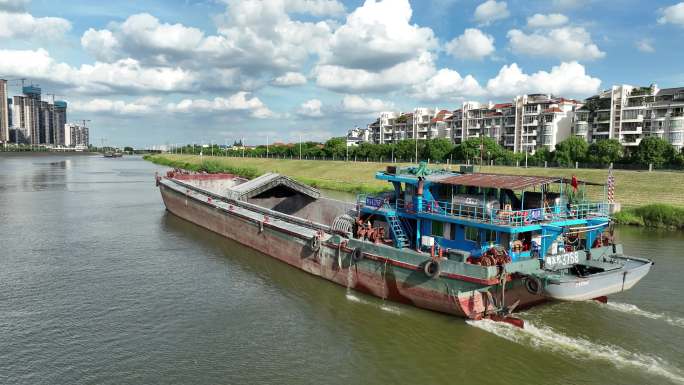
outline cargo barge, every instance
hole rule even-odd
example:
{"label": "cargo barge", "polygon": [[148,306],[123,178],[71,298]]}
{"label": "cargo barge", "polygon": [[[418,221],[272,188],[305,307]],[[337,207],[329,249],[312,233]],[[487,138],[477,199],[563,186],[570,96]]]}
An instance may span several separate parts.
{"label": "cargo barge", "polygon": [[187,173],[176,169],[156,178],[166,209],[180,217],[309,273],[349,288],[381,298],[470,319],[490,318],[522,326],[522,321],[512,316],[513,310],[529,307],[549,300],[574,301],[594,299],[605,300],[606,296],[629,289],[648,273],[653,264],[649,259],[624,256],[621,245],[613,242],[607,203],[588,201],[582,192],[588,182],[550,177],[537,177],[431,170],[423,164],[416,167],[392,168],[376,173],[376,178],[391,183],[392,192],[376,195],[359,195],[355,203],[322,197],[318,190],[282,175],[270,173],[249,180],[230,174]]}

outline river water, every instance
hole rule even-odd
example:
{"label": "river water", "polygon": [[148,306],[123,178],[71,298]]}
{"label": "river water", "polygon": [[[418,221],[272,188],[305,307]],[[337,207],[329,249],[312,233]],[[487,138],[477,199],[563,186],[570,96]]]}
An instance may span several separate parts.
{"label": "river water", "polygon": [[635,228],[618,229],[618,236],[629,253],[655,258],[655,270],[631,291],[612,297],[610,304],[582,303],[550,304],[521,313],[529,326],[523,330],[485,321],[471,322],[357,294],[347,295],[345,289],[292,268],[166,213],[153,179],[154,171],[163,169],[133,156],[115,160],[83,155],[0,155],[0,384],[503,384],[684,384],[684,234]]}

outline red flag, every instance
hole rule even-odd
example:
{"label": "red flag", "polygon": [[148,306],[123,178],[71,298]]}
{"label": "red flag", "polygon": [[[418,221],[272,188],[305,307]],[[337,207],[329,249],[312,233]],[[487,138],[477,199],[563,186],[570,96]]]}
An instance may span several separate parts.
{"label": "red flag", "polygon": [[578,181],[575,175],[573,175],[572,178],[571,183],[571,185],[576,193],[577,190],[578,188]]}

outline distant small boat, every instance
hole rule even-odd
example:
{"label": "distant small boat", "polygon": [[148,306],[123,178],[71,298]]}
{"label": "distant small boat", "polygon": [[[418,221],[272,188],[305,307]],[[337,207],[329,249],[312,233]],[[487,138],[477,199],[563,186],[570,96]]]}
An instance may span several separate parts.
{"label": "distant small boat", "polygon": [[113,158],[122,157],[123,155],[124,154],[120,152],[106,151],[103,156],[106,158]]}

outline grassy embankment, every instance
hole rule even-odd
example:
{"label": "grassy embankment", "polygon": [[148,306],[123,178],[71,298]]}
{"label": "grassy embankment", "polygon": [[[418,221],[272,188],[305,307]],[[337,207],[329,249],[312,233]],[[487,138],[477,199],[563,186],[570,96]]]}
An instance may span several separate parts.
{"label": "grassy embankment", "polygon": [[[163,154],[144,157],[154,163],[196,171],[203,170],[209,172],[228,172],[250,178],[266,172],[278,172],[319,188],[348,192],[364,192],[373,193],[386,190],[388,186],[386,182],[375,180],[374,173],[385,168],[386,163],[365,162],[351,163],[340,161],[318,161],[251,158],[232,158],[184,155]],[[660,171],[651,172],[615,170],[614,173],[616,181],[616,200],[622,204],[623,210],[614,217],[618,223],[639,225],[684,228],[684,173]],[[521,168],[497,166],[485,166],[480,171],[487,172],[529,175],[563,176],[568,178],[575,174],[581,180],[605,183],[607,175],[607,170],[591,169]],[[588,194],[594,198],[603,198],[603,187],[588,187]]]}

